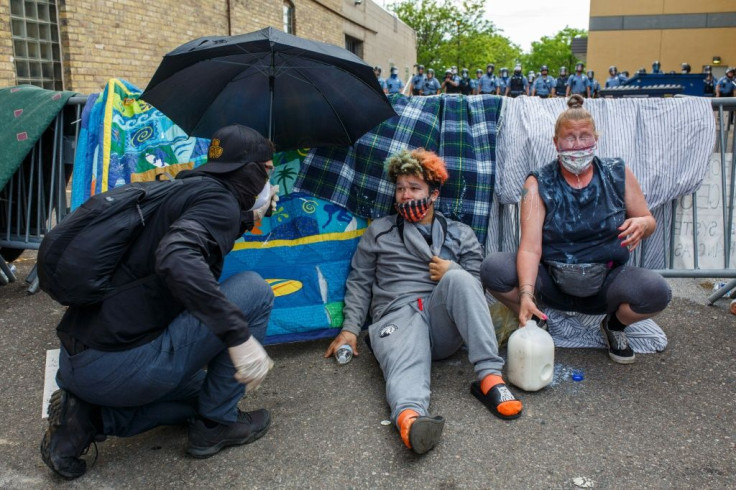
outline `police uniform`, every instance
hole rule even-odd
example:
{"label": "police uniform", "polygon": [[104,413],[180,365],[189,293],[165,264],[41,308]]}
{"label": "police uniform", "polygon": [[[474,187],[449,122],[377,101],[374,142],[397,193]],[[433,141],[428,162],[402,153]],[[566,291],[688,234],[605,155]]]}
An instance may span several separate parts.
{"label": "police uniform", "polygon": [[568,81],[570,77],[567,75],[564,76],[560,75],[556,80],[556,87],[555,85],[556,92],[556,96],[561,97],[566,97],[566,88]]}
{"label": "police uniform", "polygon": [[461,77],[459,82],[459,86],[460,92],[464,95],[473,95],[472,79],[463,77]]}
{"label": "police uniform", "polygon": [[383,91],[386,91],[387,87],[387,85],[385,79],[379,76],[378,78],[377,76],[377,80],[380,86]]}
{"label": "police uniform", "polygon": [[489,76],[486,72],[479,80],[478,90],[480,94],[496,94],[499,87],[499,79],[494,75]]}
{"label": "police uniform", "polygon": [[535,79],[532,85],[533,94],[542,98],[546,98],[550,96],[552,88],[554,88],[556,84],[556,79],[548,75],[541,75]]}
{"label": "police uniform", "polygon": [[569,77],[567,84],[570,88],[570,94],[579,94],[587,98],[587,90],[590,86],[590,82],[586,75],[580,74],[581,75],[576,74]]}
{"label": "police uniform", "polygon": [[720,97],[732,97],[734,92],[734,82],[736,78],[730,78],[726,75],[723,75],[718,81],[716,85],[717,91]]}
{"label": "police uniform", "polygon": [[709,97],[714,97],[715,93],[715,80],[710,73],[703,81],[704,87],[704,96]]}
{"label": "police uniform", "polygon": [[420,90],[422,90],[425,81],[427,77],[424,73],[420,74],[417,74],[412,77],[411,82],[412,95],[420,95]]}
{"label": "police uniform", "polygon": [[404,84],[402,80],[396,74],[392,74],[386,79],[386,83],[388,90],[388,94],[394,94],[401,93],[402,89],[404,88]]}
{"label": "police uniform", "polygon": [[528,81],[526,77],[519,73],[514,73],[509,79],[507,87],[508,96],[513,98],[523,94],[526,94],[528,89]]}
{"label": "police uniform", "polygon": [[426,77],[424,81],[423,89],[422,91],[425,96],[431,95],[435,95],[439,93],[441,89],[441,85],[437,78],[433,76],[434,77]]}

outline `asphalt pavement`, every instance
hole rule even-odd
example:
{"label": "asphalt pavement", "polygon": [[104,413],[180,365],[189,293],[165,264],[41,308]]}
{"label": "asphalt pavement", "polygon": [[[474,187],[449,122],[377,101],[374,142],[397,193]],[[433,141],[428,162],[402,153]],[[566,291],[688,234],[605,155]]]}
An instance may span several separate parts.
{"label": "asphalt pavement", "polygon": [[[433,365],[432,412],[448,419],[441,443],[432,451],[419,457],[404,448],[394,427],[384,424],[389,416],[381,371],[366,347],[345,367],[322,357],[329,340],[266,347],[276,366],[259,391],[241,401],[244,410],[266,407],[272,412],[273,426],[263,438],[250,445],[226,449],[210,459],[196,460],[185,456],[186,428],[166,426],[132,438],[108,438],[87,456],[91,469],[82,477],[69,483],[53,474],[40,459],[39,444],[48,422],[40,418],[46,350],[59,347],[54,328],[64,310],[43,293],[28,296],[24,279],[36,259],[30,251],[16,261],[20,281],[0,287],[0,415],[0,488],[368,488],[414,489],[497,488],[736,488],[736,317],[728,312],[728,299],[707,307],[710,284],[705,280],[669,280],[676,297],[657,320],[670,339],[667,349],[660,354],[638,355],[634,365],[615,365],[601,349],[556,349],[555,381],[540,392],[528,393],[512,388],[524,403],[524,414],[515,422],[497,419],[468,392],[474,374],[464,351]],[[572,381],[571,369],[583,369],[584,381]]]}

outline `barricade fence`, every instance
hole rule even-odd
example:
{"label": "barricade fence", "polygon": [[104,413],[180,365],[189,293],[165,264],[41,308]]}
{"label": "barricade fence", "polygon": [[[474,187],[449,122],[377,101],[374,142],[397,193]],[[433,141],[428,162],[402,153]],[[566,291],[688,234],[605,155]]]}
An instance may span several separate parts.
{"label": "barricade fence", "polygon": [[[716,142],[705,180],[696,192],[676,199],[653,211],[658,223],[657,231],[636,250],[631,259],[631,264],[655,269],[665,277],[678,278],[736,278],[736,270],[732,266],[736,259],[734,216],[734,189],[736,185],[736,157],[733,149],[736,144],[736,133],[731,119],[736,111],[736,98],[713,98],[712,103],[716,120]],[[0,284],[16,279],[7,264],[27,249],[38,249],[45,233],[68,213],[67,184],[71,173],[80,125],[81,112],[87,98],[82,96],[70,97],[65,107],[54,120],[0,194],[0,272]],[[499,228],[497,245],[486,250],[515,250],[519,244],[518,204],[500,205],[494,201],[492,208],[491,225]],[[35,292],[37,285],[33,273],[27,280],[32,283],[29,291]],[[736,286],[736,279],[715,298]]]}
{"label": "barricade fence", "polygon": [[[5,261],[14,261],[25,249],[37,250],[45,234],[68,213],[66,186],[71,174],[82,108],[88,98],[81,96],[69,98],[64,108],[54,119],[0,193],[0,268],[0,283],[5,284],[16,279],[14,273]],[[35,272],[35,268],[28,280],[32,284],[30,292],[34,292]]]}

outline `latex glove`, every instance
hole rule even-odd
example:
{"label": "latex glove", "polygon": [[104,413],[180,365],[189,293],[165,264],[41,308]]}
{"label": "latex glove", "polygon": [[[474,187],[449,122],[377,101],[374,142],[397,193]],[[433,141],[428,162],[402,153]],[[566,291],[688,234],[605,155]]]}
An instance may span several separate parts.
{"label": "latex glove", "polygon": [[228,348],[228,352],[236,370],[235,379],[239,382],[247,385],[248,392],[257,389],[274,364],[264,349],[255,337],[251,336],[250,339],[240,345]]}
{"label": "latex glove", "polygon": [[270,198],[265,204],[258,208],[253,211],[254,221],[259,221],[265,216],[270,216],[272,212],[276,210],[276,206],[279,199],[278,193],[279,191],[279,185],[275,185],[271,187],[270,194]]}

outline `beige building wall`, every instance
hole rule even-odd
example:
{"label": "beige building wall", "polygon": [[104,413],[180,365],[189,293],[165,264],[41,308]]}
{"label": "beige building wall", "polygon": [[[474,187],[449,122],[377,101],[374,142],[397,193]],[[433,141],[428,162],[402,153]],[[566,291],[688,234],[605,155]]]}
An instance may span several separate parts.
{"label": "beige building wall", "polygon": [[[712,65],[714,56],[721,57],[723,67],[736,64],[736,1],[732,0],[644,0],[590,0],[590,25],[587,56],[589,68],[596,71],[599,80],[605,81],[609,65],[616,65],[620,71],[627,70],[632,74],[642,67],[650,72],[654,60],[660,61],[662,71],[667,72],[674,70],[679,73],[683,62],[690,63],[693,73],[701,71],[704,65]],[[665,28],[636,28],[646,26],[665,26]],[[714,74],[724,70],[715,68]]]}
{"label": "beige building wall", "polygon": [[[131,0],[57,0],[64,88],[84,94],[101,91],[109,78],[123,78],[141,88],[145,87],[165,54],[185,42],[203,36],[248,33],[268,26],[283,29],[283,0],[228,0],[212,1],[190,0],[162,0],[142,3]],[[411,67],[416,61],[416,43],[413,31],[370,0],[363,0],[357,5],[354,0],[292,0],[295,16],[295,32],[298,36],[345,47],[345,34],[363,41],[363,56],[370,65],[394,63],[402,67]],[[0,2],[0,87],[16,86],[16,80],[11,33],[9,1]]]}

